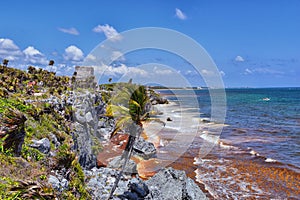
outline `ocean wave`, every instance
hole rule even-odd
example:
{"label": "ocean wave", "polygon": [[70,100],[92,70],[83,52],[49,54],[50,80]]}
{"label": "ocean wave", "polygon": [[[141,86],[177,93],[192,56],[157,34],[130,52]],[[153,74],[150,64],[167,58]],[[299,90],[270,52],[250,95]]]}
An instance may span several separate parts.
{"label": "ocean wave", "polygon": [[265,162],[272,163],[279,162],[277,160],[270,158],[266,158]]}

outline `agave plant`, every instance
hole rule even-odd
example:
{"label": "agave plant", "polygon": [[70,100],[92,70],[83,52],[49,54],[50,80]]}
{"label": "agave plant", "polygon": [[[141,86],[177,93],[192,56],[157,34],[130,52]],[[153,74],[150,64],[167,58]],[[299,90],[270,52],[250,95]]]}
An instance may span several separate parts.
{"label": "agave plant", "polygon": [[149,99],[147,95],[146,89],[144,86],[140,86],[128,83],[123,83],[116,86],[121,86],[115,90],[115,96],[113,96],[107,110],[108,115],[115,117],[117,121],[116,126],[114,130],[111,134],[111,138],[115,135],[121,130],[125,131],[129,134],[129,138],[124,151],[122,155],[122,159],[124,159],[123,165],[121,170],[113,186],[108,199],[110,199],[114,192],[123,173],[128,160],[130,159],[133,150],[133,146],[136,139],[139,138],[143,130],[143,126],[142,121],[149,119],[149,110],[146,108],[149,103]]}
{"label": "agave plant", "polygon": [[19,200],[20,199],[33,199],[48,200],[57,199],[52,189],[38,182],[24,181],[18,181],[18,186],[15,186],[9,189],[11,193],[16,193]]}
{"label": "agave plant", "polygon": [[14,155],[19,156],[21,152],[22,146],[24,141],[25,133],[25,122],[27,119],[24,114],[16,109],[13,109],[9,108],[3,115],[1,121],[1,125],[3,130],[1,132],[0,137],[1,138],[7,135],[7,136],[4,141],[3,148],[5,150],[12,148],[14,149]]}

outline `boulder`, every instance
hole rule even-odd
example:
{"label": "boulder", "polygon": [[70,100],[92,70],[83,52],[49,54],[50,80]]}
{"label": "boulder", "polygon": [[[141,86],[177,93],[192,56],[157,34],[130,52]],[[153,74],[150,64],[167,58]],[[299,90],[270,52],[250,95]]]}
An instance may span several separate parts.
{"label": "boulder", "polygon": [[[126,164],[124,171],[125,174],[137,174],[137,166],[135,162],[129,159]],[[116,157],[109,162],[108,167],[116,169],[121,169],[124,163],[124,159],[121,159],[121,156],[118,156]]]}
{"label": "boulder", "polygon": [[146,181],[146,183],[151,193],[145,199],[162,199],[183,200],[181,199],[190,200],[198,200],[207,199],[206,195],[204,194],[193,180],[186,176],[185,171],[176,170],[172,168],[165,168],[160,171],[150,179]]}
{"label": "boulder", "polygon": [[80,164],[83,168],[88,169],[92,168],[96,166],[96,156],[93,154],[92,149],[93,142],[92,139],[90,129],[87,129],[87,126],[85,126],[77,122],[73,123],[75,131],[73,133],[74,146],[76,147],[79,152],[79,156],[78,154]]}
{"label": "boulder", "polygon": [[135,154],[145,159],[148,159],[153,158],[156,154],[156,149],[153,143],[151,143],[140,137],[139,139],[135,141],[133,148]]}
{"label": "boulder", "polygon": [[48,138],[44,138],[40,140],[32,140],[33,143],[30,146],[30,147],[38,149],[39,151],[45,154],[49,153],[51,148],[50,146],[50,142]]}
{"label": "boulder", "polygon": [[129,190],[123,193],[124,194],[117,196],[122,199],[135,200],[144,199],[149,193],[149,189],[147,185],[139,178],[135,178],[131,179],[127,186]]}
{"label": "boulder", "polygon": [[[109,195],[110,191],[114,184],[119,172],[113,169],[109,168],[93,168],[90,170],[84,170],[84,172],[86,180],[86,186],[89,191],[89,192],[92,197],[92,199],[107,200],[107,199]],[[114,193],[114,197],[111,199],[116,199],[121,200],[117,196],[122,194],[127,190],[127,186],[129,182],[129,181],[121,177],[117,188]]]}

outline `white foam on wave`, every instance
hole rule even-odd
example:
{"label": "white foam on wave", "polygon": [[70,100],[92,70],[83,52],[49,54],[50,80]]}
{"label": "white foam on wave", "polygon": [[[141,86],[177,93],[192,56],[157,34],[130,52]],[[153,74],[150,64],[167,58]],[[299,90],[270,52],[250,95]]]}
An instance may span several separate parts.
{"label": "white foam on wave", "polygon": [[201,137],[201,138],[208,142],[213,143],[218,143],[219,141],[219,136],[209,135],[206,131],[202,131],[205,133],[199,136]]}
{"label": "white foam on wave", "polygon": [[228,149],[237,149],[237,147],[227,144],[226,144],[221,141],[219,141],[219,145],[221,148]]}
{"label": "white foam on wave", "polygon": [[249,153],[254,156],[259,156],[260,154],[253,150],[252,149]]}
{"label": "white foam on wave", "polygon": [[265,161],[265,162],[272,163],[277,162],[277,160],[271,158],[267,158]]}
{"label": "white foam on wave", "polygon": [[193,164],[197,165],[202,164],[206,162],[210,162],[212,160],[206,159],[205,159],[194,157],[194,161]]}
{"label": "white foam on wave", "polygon": [[164,147],[165,145],[163,139],[160,139],[159,143],[159,147]]}

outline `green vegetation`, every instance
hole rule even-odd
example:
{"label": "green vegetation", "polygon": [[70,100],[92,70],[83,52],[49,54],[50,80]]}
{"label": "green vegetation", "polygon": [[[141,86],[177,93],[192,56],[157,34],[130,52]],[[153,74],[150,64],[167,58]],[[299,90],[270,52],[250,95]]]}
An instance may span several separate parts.
{"label": "green vegetation", "polygon": [[[71,90],[70,77],[56,76],[54,72],[50,72],[32,67],[28,67],[28,72],[7,67],[8,61],[3,61],[3,65],[0,65],[0,167],[0,199],[52,199],[56,198],[63,199],[91,199],[85,187],[84,178],[84,174],[78,161],[75,152],[72,151],[73,141],[70,128],[70,120],[72,113],[72,108],[67,106],[64,109],[64,117],[48,103],[44,100],[53,95],[58,97],[62,94],[68,95],[67,91]],[[65,167],[69,174],[69,188],[61,192],[55,191],[48,183],[48,176],[50,172]],[[51,142],[51,150],[56,155],[51,157],[30,146],[33,139],[38,140],[44,138],[51,140],[50,133],[55,135],[61,145],[57,148]],[[49,65],[54,64],[54,61],[50,61]],[[99,151],[96,147],[94,151]]]}

